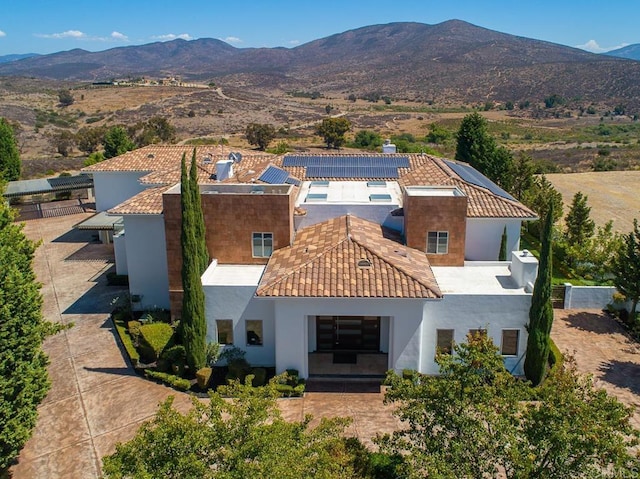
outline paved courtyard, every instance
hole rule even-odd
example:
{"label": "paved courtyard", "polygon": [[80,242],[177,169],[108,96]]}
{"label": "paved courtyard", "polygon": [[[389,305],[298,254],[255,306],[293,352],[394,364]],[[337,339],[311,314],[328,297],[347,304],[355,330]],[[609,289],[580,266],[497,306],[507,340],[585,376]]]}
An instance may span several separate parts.
{"label": "paved courtyard", "polygon": [[621,325],[599,310],[584,311],[572,310],[555,310],[555,317],[552,332],[552,338],[563,353],[571,353],[575,358],[577,367],[580,372],[593,374],[595,386],[604,389],[624,403],[636,409],[632,422],[636,428],[640,429],[640,345],[628,337]]}
{"label": "paved courtyard", "polygon": [[[180,410],[187,410],[190,405],[190,396],[147,381],[137,376],[124,360],[109,319],[112,300],[122,294],[123,290],[106,285],[105,273],[113,266],[113,253],[110,247],[97,243],[91,233],[71,229],[73,225],[88,217],[90,213],[75,214],[32,220],[26,223],[25,232],[31,239],[43,241],[36,254],[35,271],[43,285],[44,313],[47,320],[73,323],[73,327],[46,341],[45,348],[50,357],[51,390],[39,410],[39,419],[33,436],[21,453],[18,464],[11,469],[15,479],[58,478],[90,479],[100,477],[101,458],[113,452],[116,443],[130,439],[141,423],[153,416],[159,403],[170,395],[177,397],[174,403]],[[331,392],[311,392],[304,398],[279,401],[285,418],[301,420],[308,413],[316,417],[351,416],[354,420],[348,432],[367,442],[378,432],[391,431],[398,425],[382,402],[382,396],[365,384],[347,387],[341,383],[326,386]]]}
{"label": "paved courtyard", "polygon": [[[113,299],[122,294],[123,290],[106,285],[105,273],[114,266],[111,247],[97,243],[91,233],[72,230],[73,225],[88,217],[91,213],[77,213],[64,216],[30,220],[24,230],[31,239],[44,241],[36,253],[35,269],[43,288],[45,317],[49,320],[75,324],[72,328],[46,341],[45,348],[51,359],[50,371],[52,388],[39,410],[40,416],[33,436],[21,453],[18,464],[12,468],[13,478],[100,478],[101,458],[114,451],[116,442],[130,440],[141,423],[154,415],[158,404],[170,395],[175,395],[175,406],[184,411],[190,406],[189,396],[147,381],[137,376],[124,359],[108,318]],[[573,354],[580,371],[594,374],[597,385],[606,389],[627,404],[637,407],[640,403],[640,347],[626,336],[619,325],[599,311],[569,311],[557,311],[552,336],[560,348]],[[392,431],[398,424],[382,401],[382,395],[366,383],[310,385],[311,391],[303,398],[279,401],[285,418],[300,420],[308,413],[316,417],[348,416],[354,419],[347,433],[357,436],[367,444],[376,433]],[[635,413],[634,424],[640,428],[640,414]]]}

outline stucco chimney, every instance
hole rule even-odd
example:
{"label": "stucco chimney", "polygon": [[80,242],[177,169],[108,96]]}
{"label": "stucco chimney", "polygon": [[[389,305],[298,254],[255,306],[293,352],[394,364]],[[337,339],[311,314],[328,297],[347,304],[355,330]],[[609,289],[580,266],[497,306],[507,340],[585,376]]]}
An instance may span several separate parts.
{"label": "stucco chimney", "polygon": [[538,268],[538,261],[536,257],[527,250],[521,251],[513,251],[511,261],[511,275],[518,288],[526,288],[529,283],[533,284],[537,276]]}
{"label": "stucco chimney", "polygon": [[391,143],[391,139],[386,139],[382,147],[382,152],[385,153],[395,153],[397,152],[396,145]]}
{"label": "stucco chimney", "polygon": [[223,160],[216,162],[216,180],[220,181],[224,180],[233,176],[233,161],[229,160]]}

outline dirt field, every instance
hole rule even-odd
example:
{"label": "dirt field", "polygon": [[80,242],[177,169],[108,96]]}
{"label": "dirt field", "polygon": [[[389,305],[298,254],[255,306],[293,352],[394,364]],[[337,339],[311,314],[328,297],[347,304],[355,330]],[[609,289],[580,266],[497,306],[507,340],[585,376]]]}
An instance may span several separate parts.
{"label": "dirt field", "polygon": [[588,196],[588,203],[591,208],[591,217],[598,225],[602,225],[613,219],[615,229],[621,232],[629,232],[633,227],[633,218],[640,218],[640,197],[638,193],[640,185],[640,171],[612,171],[610,172],[596,172],[565,174],[547,174],[547,178],[562,195],[565,205],[563,212],[563,217],[567,213],[574,195],[579,191]]}

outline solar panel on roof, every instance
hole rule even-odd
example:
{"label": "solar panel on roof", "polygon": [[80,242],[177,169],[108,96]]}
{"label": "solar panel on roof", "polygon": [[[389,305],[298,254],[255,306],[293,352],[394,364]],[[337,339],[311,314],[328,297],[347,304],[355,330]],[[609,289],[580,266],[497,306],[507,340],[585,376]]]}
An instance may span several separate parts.
{"label": "solar panel on roof", "polygon": [[449,160],[443,160],[449,167],[465,181],[474,185],[482,187],[501,197],[511,200],[515,200],[513,197],[493,182],[474,168],[468,165],[454,162]]}
{"label": "solar panel on roof", "polygon": [[410,166],[409,158],[404,156],[380,155],[358,156],[338,155],[334,156],[330,155],[286,155],[283,160],[283,166],[288,167],[303,167],[332,165],[351,166],[388,166],[406,168]]}
{"label": "solar panel on roof", "polygon": [[259,178],[260,181],[271,184],[281,184],[285,183],[289,176],[288,172],[272,165],[269,165],[264,171]]}
{"label": "solar panel on roof", "polygon": [[306,178],[399,178],[398,172],[396,167],[365,166],[341,166],[328,165],[324,166],[316,166],[306,167]]}
{"label": "solar panel on roof", "polygon": [[285,181],[285,183],[297,186],[301,186],[300,185],[301,182],[297,179],[292,177],[288,177]]}

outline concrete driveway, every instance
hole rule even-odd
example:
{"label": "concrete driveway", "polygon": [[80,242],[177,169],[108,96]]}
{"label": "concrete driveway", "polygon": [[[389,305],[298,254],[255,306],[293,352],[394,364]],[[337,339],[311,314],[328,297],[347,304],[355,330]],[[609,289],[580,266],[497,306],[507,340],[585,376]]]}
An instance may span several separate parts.
{"label": "concrete driveway", "polygon": [[[122,294],[124,290],[106,285],[105,273],[113,266],[113,252],[111,247],[97,243],[91,233],[71,229],[73,225],[89,217],[90,212],[27,221],[24,232],[33,240],[42,240],[35,257],[35,272],[43,284],[44,314],[48,320],[75,324],[72,328],[47,340],[44,347],[51,360],[49,370],[53,386],[39,410],[39,419],[33,436],[21,453],[18,464],[11,469],[15,479],[56,478],[91,479],[100,477],[101,457],[114,452],[116,443],[126,441],[133,437],[140,424],[154,415],[159,403],[171,395],[175,396],[174,406],[185,412],[191,405],[190,396],[140,378],[127,364],[109,320],[112,300]],[[279,401],[285,418],[300,420],[308,413],[316,417],[351,416],[354,420],[348,432],[368,442],[378,432],[392,431],[397,425],[388,408],[382,404],[382,396],[365,384],[347,387],[343,384],[330,384],[322,387],[326,392],[311,392],[304,398]]]}
{"label": "concrete driveway", "polygon": [[569,353],[575,357],[578,371],[593,375],[595,387],[604,389],[624,403],[636,409],[632,422],[635,428],[640,429],[640,345],[629,337],[622,326],[600,310],[579,311],[575,310],[555,310],[552,338],[563,353]]}

